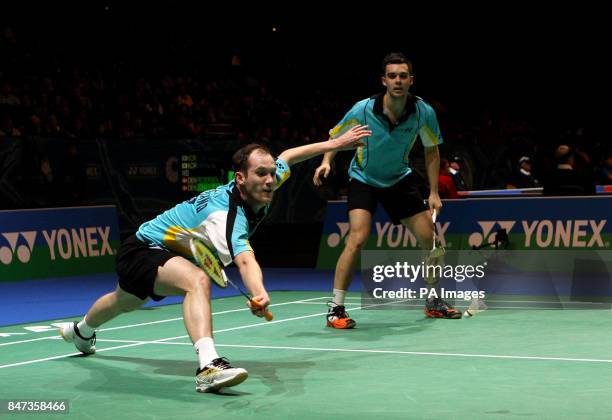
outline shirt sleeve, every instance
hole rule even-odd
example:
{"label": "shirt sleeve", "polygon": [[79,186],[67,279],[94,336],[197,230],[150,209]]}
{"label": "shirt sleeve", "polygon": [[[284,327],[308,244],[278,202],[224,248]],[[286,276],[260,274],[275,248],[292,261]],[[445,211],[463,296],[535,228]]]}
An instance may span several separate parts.
{"label": "shirt sleeve", "polygon": [[435,112],[431,106],[423,102],[421,103],[421,111],[423,114],[422,126],[419,129],[419,136],[424,147],[432,147],[443,143],[443,141]]}
{"label": "shirt sleeve", "polygon": [[276,161],[276,177],[277,189],[284,184],[286,180],[290,177],[291,171],[289,166],[284,159],[277,158]]}
{"label": "shirt sleeve", "polygon": [[363,125],[363,110],[364,106],[359,102],[352,107],[338,124],[333,128],[329,132],[330,138],[335,139],[339,137],[347,131],[353,127],[357,125]]}

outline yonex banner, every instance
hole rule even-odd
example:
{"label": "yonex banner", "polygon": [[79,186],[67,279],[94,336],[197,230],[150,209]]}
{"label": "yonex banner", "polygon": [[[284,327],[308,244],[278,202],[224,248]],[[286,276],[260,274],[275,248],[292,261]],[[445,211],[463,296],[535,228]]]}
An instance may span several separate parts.
{"label": "yonex banner", "polygon": [[[449,250],[465,250],[486,245],[500,239],[504,231],[508,236],[508,250],[561,250],[565,249],[580,250],[612,250],[612,196],[578,198],[547,198],[543,197],[467,199],[446,201],[437,222],[437,230],[441,244]],[[320,244],[317,267],[322,268],[334,268],[349,229],[346,201],[329,202]],[[364,246],[365,250],[393,250],[412,249],[417,247],[416,237],[402,225],[393,225],[383,209],[379,206],[373,218],[370,238]]]}
{"label": "yonex banner", "polygon": [[116,210],[115,206],[0,211],[0,281],[9,281],[111,272],[115,270],[114,257],[120,244]]}

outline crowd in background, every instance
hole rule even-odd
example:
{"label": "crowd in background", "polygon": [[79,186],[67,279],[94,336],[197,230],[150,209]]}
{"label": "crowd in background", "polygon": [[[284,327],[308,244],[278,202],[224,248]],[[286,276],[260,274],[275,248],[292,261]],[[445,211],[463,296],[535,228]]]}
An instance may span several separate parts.
{"label": "crowd in background", "polygon": [[[104,138],[125,141],[140,139],[161,140],[165,139],[236,140],[241,143],[264,142],[278,150],[297,145],[326,139],[328,130],[336,124],[353,102],[362,98],[348,88],[334,90],[325,84],[292,80],[290,67],[277,66],[273,72],[252,60],[246,60],[239,50],[228,48],[217,51],[212,65],[204,52],[184,41],[156,47],[153,59],[142,60],[140,55],[118,51],[102,54],[91,52],[76,56],[51,41],[29,37],[10,26],[4,26],[0,43],[0,137],[38,137],[83,140]],[[599,133],[579,125],[565,126],[552,130],[538,121],[510,113],[499,104],[472,106],[469,111],[458,112],[441,97],[428,97],[426,91],[422,96],[436,108],[444,139],[442,175],[449,175],[456,190],[515,187],[524,188],[541,186],[544,175],[559,164],[555,154],[560,143],[571,147],[574,168],[599,184],[611,184],[612,160],[609,147]],[[338,170],[348,163],[340,161]],[[415,151],[415,162],[420,158]]]}

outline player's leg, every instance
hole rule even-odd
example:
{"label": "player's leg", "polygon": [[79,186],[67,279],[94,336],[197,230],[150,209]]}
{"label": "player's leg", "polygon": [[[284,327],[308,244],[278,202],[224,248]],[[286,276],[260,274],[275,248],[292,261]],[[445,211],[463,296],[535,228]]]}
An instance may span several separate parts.
{"label": "player's leg", "polygon": [[338,289],[347,290],[350,285],[354,271],[356,262],[362,249],[370,235],[372,215],[368,210],[360,209],[349,210],[349,232],[346,239],[344,248],[337,262],[334,280],[334,288]]}
{"label": "player's leg", "polygon": [[208,392],[239,384],[247,378],[248,374],[245,369],[232,367],[227,359],[221,357],[217,354],[212,336],[212,318],[210,298],[211,288],[211,281],[203,271],[187,260],[177,256],[167,261],[163,266],[159,267],[153,290],[156,295],[166,296],[173,295],[184,295],[183,308],[183,316],[186,329],[198,356],[199,362],[199,367],[196,372],[196,390],[200,392]]}
{"label": "player's leg", "polygon": [[78,349],[85,354],[91,354],[95,353],[96,329],[106,322],[114,318],[121,313],[128,312],[138,308],[143,305],[146,301],[124,291],[118,285],[116,290],[101,297],[95,302],[81,321],[63,325],[60,329],[60,333],[66,342],[73,342]]}
{"label": "player's leg", "polygon": [[87,312],[85,319],[87,323],[91,328],[96,329],[102,325],[120,314],[132,311],[141,307],[149,299],[142,299],[121,289],[119,284],[115,290],[105,295],[98,299]]}
{"label": "player's leg", "polygon": [[185,327],[193,344],[203,337],[212,337],[212,327],[210,297],[211,282],[203,271],[187,260],[181,257],[174,257],[167,261],[164,266],[159,267],[153,290],[156,295],[167,296],[184,296],[183,307],[183,315]]}
{"label": "player's leg", "polygon": [[[117,271],[119,279],[119,284],[115,290],[97,299],[81,321],[65,325],[60,328],[60,333],[64,340],[74,343],[78,350],[86,354],[95,354],[95,342],[96,338],[95,329],[122,313],[131,311],[140,307],[147,301],[149,296],[146,279],[142,280],[147,274],[146,268],[152,265],[151,270],[156,270],[155,259],[151,262],[146,258],[147,248],[132,236],[124,242],[117,256]],[[152,252],[158,253],[162,251],[156,250]]]}
{"label": "player's leg", "polygon": [[327,326],[339,329],[345,329],[354,328],[356,324],[348,315],[345,309],[344,299],[351,282],[355,267],[359,254],[370,234],[372,216],[369,210],[359,209],[353,209],[349,211],[349,231],[344,248],[337,262],[334,280],[333,298],[327,316]]}
{"label": "player's leg", "polygon": [[344,300],[352,279],[353,273],[359,254],[370,234],[372,215],[377,207],[376,189],[362,182],[352,179],[349,184],[348,200],[349,232],[342,252],[337,262],[334,278],[333,297],[327,316],[327,326],[339,329],[345,329],[354,328],[356,324],[346,313]]}

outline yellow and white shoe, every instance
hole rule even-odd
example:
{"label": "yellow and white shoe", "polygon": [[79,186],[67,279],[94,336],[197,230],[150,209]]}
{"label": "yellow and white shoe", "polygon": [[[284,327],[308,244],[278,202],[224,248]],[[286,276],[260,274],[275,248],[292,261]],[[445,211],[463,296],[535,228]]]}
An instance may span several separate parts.
{"label": "yellow and white shoe", "polygon": [[225,387],[231,387],[239,384],[248,378],[248,373],[245,369],[232,367],[227,359],[223,357],[221,357],[214,360],[203,368],[198,369],[196,373],[196,391],[201,392],[213,392]]}

